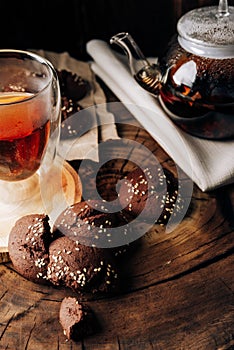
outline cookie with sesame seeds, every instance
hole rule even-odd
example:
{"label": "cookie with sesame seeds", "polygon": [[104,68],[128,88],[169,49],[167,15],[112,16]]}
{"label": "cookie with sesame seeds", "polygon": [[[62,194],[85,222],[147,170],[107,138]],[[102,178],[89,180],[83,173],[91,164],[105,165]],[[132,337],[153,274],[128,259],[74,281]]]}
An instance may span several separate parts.
{"label": "cookie with sesame seeds", "polygon": [[82,108],[80,104],[76,101],[68,98],[65,96],[61,96],[61,111],[62,121],[66,120],[67,118],[73,114],[82,110]]}
{"label": "cookie with sesame seeds", "polygon": [[168,221],[170,217],[176,210],[175,205],[178,195],[178,182],[172,172],[165,168],[159,166],[155,169],[147,168],[142,169],[139,167],[135,168],[133,171],[129,172],[121,182],[119,188],[119,198],[120,202],[123,207],[123,212],[126,218],[130,221],[138,217],[146,221],[155,219],[155,223],[165,225]]}
{"label": "cookie with sesame seeds", "polygon": [[130,235],[133,234],[129,228],[126,218],[120,210],[119,202],[108,202],[104,200],[86,200],[74,204],[68,207],[59,215],[54,224],[54,231],[58,230],[63,234],[75,241],[78,241],[82,244],[100,248],[106,248],[123,247],[125,249],[130,240]]}
{"label": "cookie with sesame seeds", "polygon": [[30,214],[22,217],[16,221],[9,235],[8,246],[9,255],[12,263],[17,272],[27,279],[37,283],[46,283],[47,273],[47,265],[49,261],[49,246],[52,240],[52,236],[48,216],[44,214]]}
{"label": "cookie with sesame seeds", "polygon": [[90,89],[89,82],[80,76],[75,73],[72,72],[65,69],[60,69],[62,70],[56,69],[57,73],[62,97],[65,96],[69,99],[77,101],[82,99],[87,93]]}
{"label": "cookie with sesame seeds", "polygon": [[[93,117],[90,113],[86,113],[86,117],[84,120],[83,115],[77,112],[84,110],[80,102],[86,95],[90,89],[90,85],[89,82],[77,74],[64,69],[59,70],[57,69],[57,73],[60,87],[61,97],[61,138],[65,139],[69,137],[77,137],[81,135],[85,130],[89,130],[93,124]],[[74,116],[75,114],[75,118],[69,118]]]}
{"label": "cookie with sesame seeds", "polygon": [[53,241],[49,248],[49,261],[47,273],[47,278],[53,285],[68,287],[77,292],[83,292],[94,293],[99,292],[106,293],[117,291],[119,287],[119,274],[116,262],[113,256],[108,249],[102,248],[97,248],[84,245],[65,236],[63,236]]}
{"label": "cookie with sesame seeds", "polygon": [[62,301],[60,306],[59,315],[59,321],[62,327],[65,336],[67,340],[71,340],[78,341],[85,337],[94,333],[95,332],[96,322],[94,315],[92,311],[88,305],[80,302],[77,298],[73,297],[65,297]]}

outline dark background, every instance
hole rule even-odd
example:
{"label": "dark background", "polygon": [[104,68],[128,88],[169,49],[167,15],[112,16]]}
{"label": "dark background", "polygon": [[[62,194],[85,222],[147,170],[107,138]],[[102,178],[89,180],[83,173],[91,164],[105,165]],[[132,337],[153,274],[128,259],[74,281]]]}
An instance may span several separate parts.
{"label": "dark background", "polygon": [[[109,42],[111,36],[121,31],[128,31],[134,38],[147,56],[160,56],[166,46],[169,39],[176,31],[176,24],[179,18],[186,12],[197,7],[203,6],[214,5],[218,6],[218,0],[101,0],[42,0],[38,1],[32,0],[23,0],[15,2],[4,0],[0,4],[2,32],[0,44],[0,48],[31,49],[42,49],[59,52],[68,51],[72,57],[81,59],[85,59],[89,58],[85,50],[86,42],[92,39],[101,39]],[[229,0],[229,5],[234,5],[234,0]]]}

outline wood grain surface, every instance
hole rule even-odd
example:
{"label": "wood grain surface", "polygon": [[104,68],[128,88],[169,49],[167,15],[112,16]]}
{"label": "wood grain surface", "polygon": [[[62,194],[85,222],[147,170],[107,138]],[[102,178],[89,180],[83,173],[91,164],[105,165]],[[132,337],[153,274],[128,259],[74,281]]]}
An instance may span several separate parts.
{"label": "wood grain surface", "polygon": [[[165,233],[165,227],[156,224],[134,245],[134,249],[119,261],[123,272],[121,293],[113,296],[93,295],[88,294],[81,296],[95,313],[100,326],[95,334],[78,342],[66,340],[58,320],[60,304],[64,296],[77,296],[71,290],[49,286],[44,286],[27,281],[15,271],[6,254],[1,256],[0,273],[0,349],[9,350],[207,350],[234,350],[234,185],[226,186],[211,192],[204,193],[194,185],[189,209],[180,225],[173,232]],[[9,47],[23,49],[36,48],[59,52],[67,51],[77,59],[87,59],[86,46],[87,41],[96,38],[108,41],[113,34],[122,31],[130,31],[147,57],[161,55],[169,40],[176,30],[176,24],[181,15],[197,6],[218,5],[218,0],[150,0],[145,2],[134,0],[111,0],[89,1],[85,0],[57,1],[41,0],[37,2],[23,0],[15,3],[13,12],[12,2],[2,1],[0,5],[2,16],[2,27],[6,34],[1,37],[1,48]],[[175,164],[155,141],[138,125],[130,127],[126,124],[119,127],[120,136],[136,140],[147,145],[157,157],[161,164],[176,173]],[[85,174],[80,173],[86,193],[91,193],[94,185],[85,183]],[[115,102],[116,98],[103,84],[102,86],[109,100]],[[78,169],[80,162],[73,162],[74,169]],[[93,170],[93,165],[90,161],[90,174]],[[229,4],[234,6],[234,0],[229,0]],[[102,179],[108,177],[105,172]],[[116,162],[115,167],[122,165]]]}
{"label": "wood grain surface", "polygon": [[[122,271],[122,290],[116,295],[109,296],[84,294],[82,297],[95,313],[99,324],[96,333],[78,342],[66,340],[58,320],[58,316],[61,300],[66,296],[76,296],[71,290],[49,286],[44,286],[30,282],[18,275],[11,263],[0,264],[0,349],[57,350],[75,349],[82,350],[166,350],[234,350],[234,225],[233,221],[234,195],[234,186],[230,185],[208,193],[201,192],[194,184],[190,205],[182,222],[170,233],[165,233],[165,227],[156,224],[142,237],[135,243],[134,248],[119,261]],[[175,164],[143,128],[137,125],[130,127],[126,119],[126,124],[122,124],[119,130],[120,136],[143,143],[155,154],[162,165],[175,172]],[[85,173],[80,175],[84,191],[90,184],[85,182]],[[120,166],[121,160],[118,160],[112,168],[114,173],[116,167]],[[115,97],[109,94],[109,100],[115,101]],[[72,165],[77,169],[78,162]],[[92,170],[92,161],[90,163],[90,173]],[[102,178],[108,177],[107,171]]]}

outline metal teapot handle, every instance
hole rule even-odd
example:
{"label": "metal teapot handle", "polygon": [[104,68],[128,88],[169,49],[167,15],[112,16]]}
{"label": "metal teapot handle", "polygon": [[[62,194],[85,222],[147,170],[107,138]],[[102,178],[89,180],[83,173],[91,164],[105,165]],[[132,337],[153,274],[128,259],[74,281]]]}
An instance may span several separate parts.
{"label": "metal teapot handle", "polygon": [[110,44],[116,44],[122,48],[127,56],[128,57],[129,65],[132,75],[134,75],[145,66],[149,66],[150,64],[130,34],[126,32],[121,32],[111,37],[110,42]]}
{"label": "metal teapot handle", "polygon": [[116,44],[120,46],[124,51],[128,58],[129,65],[131,73],[140,86],[146,90],[154,95],[158,95],[160,89],[162,84],[163,77],[159,66],[155,64],[151,64],[144,55],[130,34],[126,32],[121,32],[111,37],[110,44]]}

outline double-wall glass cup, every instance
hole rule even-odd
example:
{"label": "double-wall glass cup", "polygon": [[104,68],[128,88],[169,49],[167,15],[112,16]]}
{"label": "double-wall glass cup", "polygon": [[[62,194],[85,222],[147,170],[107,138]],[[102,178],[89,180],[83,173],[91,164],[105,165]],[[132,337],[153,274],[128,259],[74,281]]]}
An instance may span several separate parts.
{"label": "double-wall glass cup", "polygon": [[61,103],[59,84],[56,71],[49,61],[33,52],[9,49],[10,50],[0,50],[0,209],[0,219],[3,220],[5,215],[12,216],[12,223],[15,217],[17,217],[16,212],[20,215],[27,212],[26,207],[32,207],[28,209],[29,213],[37,211],[37,207],[35,203],[40,196],[40,181],[43,176],[47,174],[54,163],[56,156],[60,132],[60,125]]}

